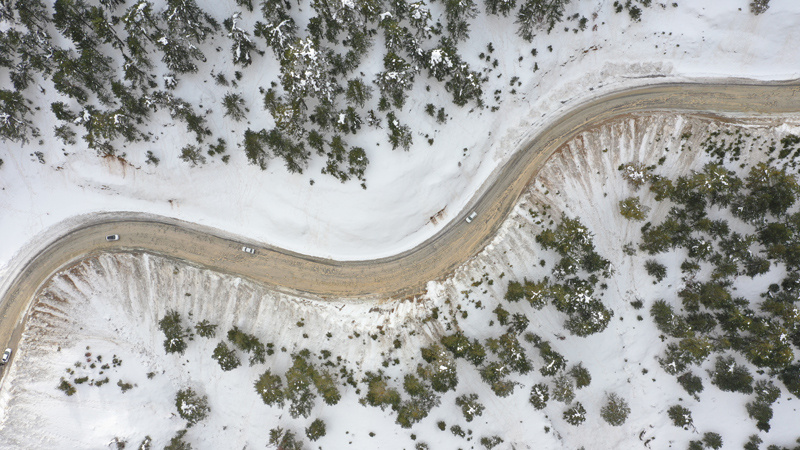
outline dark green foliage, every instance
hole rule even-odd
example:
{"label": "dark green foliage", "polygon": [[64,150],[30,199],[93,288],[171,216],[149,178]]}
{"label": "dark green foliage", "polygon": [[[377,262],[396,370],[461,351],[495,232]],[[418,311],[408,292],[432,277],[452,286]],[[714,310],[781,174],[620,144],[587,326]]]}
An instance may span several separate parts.
{"label": "dark green foliage", "polygon": [[703,436],[702,440],[705,446],[712,449],[717,450],[722,447],[722,437],[718,433],[710,432],[706,432]]}
{"label": "dark green foliage", "polygon": [[381,372],[375,374],[367,371],[364,381],[367,385],[367,394],[360,402],[383,409],[388,405],[395,409],[399,406],[401,400],[399,392],[395,389],[389,387],[387,379]]}
{"label": "dark green foliage", "polygon": [[544,409],[546,406],[549,399],[549,388],[546,384],[542,383],[538,383],[532,386],[531,393],[529,397],[529,402],[538,410]]}
{"label": "dark green foliage", "polygon": [[187,432],[188,431],[184,429],[177,432],[176,435],[171,438],[168,445],[164,447],[164,450],[191,450],[192,446],[188,442],[184,441],[184,437]]}
{"label": "dark green foliage", "polygon": [[255,383],[255,390],[261,397],[263,402],[268,405],[282,407],[284,402],[284,390],[282,381],[280,376],[276,374],[272,374],[271,370],[266,370]]}
{"label": "dark green foliage", "polygon": [[225,110],[224,115],[231,118],[237,122],[242,120],[245,118],[244,101],[240,94],[229,92],[223,97],[223,101],[222,103]]}
{"label": "dark green foliage", "polygon": [[769,423],[774,414],[770,404],[756,401],[757,402],[748,402],[746,405],[746,409],[750,418],[755,419],[757,428],[762,431],[768,432],[771,428]]}
{"label": "dark green foliage", "polygon": [[484,0],[487,14],[497,15],[501,15],[504,17],[508,16],[509,13],[513,12],[516,6],[516,0]]}
{"label": "dark green foliage", "polygon": [[769,7],[769,0],[752,0],[749,6],[752,14],[757,15],[764,13]]}
{"label": "dark green foliage", "polygon": [[539,370],[543,376],[553,376],[566,368],[566,359],[559,353],[553,349],[548,341],[541,341],[536,344],[544,363],[544,364]]}
{"label": "dark green foliage", "polygon": [[746,366],[736,363],[735,358],[730,357],[717,357],[714,368],[710,373],[712,379],[712,383],[724,391],[748,394],[753,393],[753,378]]}
{"label": "dark green foliage", "polygon": [[234,349],[229,349],[225,342],[220,342],[215,349],[211,357],[216,360],[223,371],[230,371],[240,366],[241,362]]}
{"label": "dark green foliage", "polygon": [[608,423],[613,426],[621,426],[627,419],[631,411],[631,410],[626,401],[614,393],[611,393],[606,395],[606,404],[601,409],[601,417]]}
{"label": "dark green foliage", "polygon": [[507,291],[504,297],[506,301],[512,302],[516,302],[524,298],[525,292],[522,284],[516,281],[509,281]]}
{"label": "dark green foliage", "polygon": [[202,337],[207,338],[214,338],[216,335],[216,330],[217,326],[216,324],[212,324],[207,320],[203,320],[195,325],[195,329],[197,334]]}
{"label": "dark green foliage", "polygon": [[575,405],[567,409],[563,413],[563,417],[566,422],[572,425],[577,426],[581,424],[586,420],[585,417],[586,412],[585,409],[580,402],[576,402]]}
{"label": "dark green foliage", "polygon": [[508,325],[508,320],[510,313],[499,304],[493,311],[497,318],[498,323],[502,326]]}
{"label": "dark green foliage", "polygon": [[[521,374],[525,374],[532,370],[533,367],[523,348],[514,334],[510,333],[506,333],[497,338],[488,338],[485,345],[505,364],[512,370]],[[558,363],[557,353],[551,351],[547,354],[554,358],[552,362],[557,365]]]}
{"label": "dark green foliage", "polygon": [[784,168],[778,169],[771,167],[764,163],[757,163],[750,171],[746,179],[745,187],[749,190],[749,194],[739,198],[734,204],[733,212],[744,221],[753,222],[761,220],[768,213],[777,218],[782,217],[795,201],[798,188],[797,181],[791,174],[787,174]]}
{"label": "dark green foliage", "polygon": [[187,388],[178,391],[176,395],[175,402],[178,413],[183,419],[187,420],[187,427],[190,427],[206,418],[210,410],[206,396],[201,397],[194,392],[191,388]]}
{"label": "dark green foliage", "polygon": [[234,344],[234,346],[245,352],[252,353],[249,360],[250,366],[259,363],[265,363],[266,349],[264,345],[256,336],[242,332],[238,327],[234,326],[227,334],[227,338]]}
{"label": "dark green foliage", "polygon": [[576,365],[570,369],[570,375],[574,378],[576,386],[579,389],[590,385],[591,381],[591,376],[588,370],[580,362]]}
{"label": "dark green foliage", "polygon": [[650,259],[645,262],[645,268],[648,274],[654,277],[658,283],[665,278],[667,273],[666,266],[657,262],[656,260]]}
{"label": "dark green foliage", "polygon": [[641,204],[638,197],[629,197],[620,201],[618,205],[622,216],[629,220],[639,221],[644,220],[650,208]]}
{"label": "dark green foliage", "polygon": [[672,421],[675,426],[680,427],[686,429],[693,426],[693,422],[692,418],[691,413],[688,409],[682,406],[678,405],[672,405],[668,410],[668,415]]}
{"label": "dark green foliage", "polygon": [[411,129],[406,125],[401,124],[392,111],[387,114],[387,121],[389,132],[388,138],[393,150],[399,147],[406,151],[408,151],[412,143]]}
{"label": "dark green foliage", "polygon": [[456,398],[455,404],[460,407],[467,422],[471,422],[476,416],[481,416],[485,408],[478,400],[478,394],[470,394],[468,395],[462,395]]}
{"label": "dark green foliage", "polygon": [[492,449],[505,441],[498,436],[492,436],[490,437],[481,437],[480,442],[482,446],[488,450]]}
{"label": "dark green foliage", "polygon": [[62,378],[59,385],[56,388],[64,392],[67,396],[71,396],[77,392],[76,388],[70,383],[65,379]]}
{"label": "dark green foliage", "polygon": [[331,374],[324,370],[315,368],[313,378],[314,385],[317,391],[327,405],[334,405],[338,403],[341,398],[338,388],[334,379]]}
{"label": "dark green foliage", "polygon": [[440,404],[440,398],[430,390],[429,386],[415,376],[407,373],[404,378],[404,388],[411,398],[401,403],[397,409],[398,416],[396,422],[404,428],[409,428],[427,416],[432,408]]}
{"label": "dark green foliage", "polygon": [[663,300],[656,300],[651,307],[650,313],[660,331],[670,336],[677,337],[684,337],[689,330],[688,325],[682,317],[674,313],[671,305]]}
{"label": "dark green foliage", "polygon": [[480,374],[483,381],[487,383],[495,394],[500,397],[506,397],[514,392],[515,383],[506,379],[510,372],[508,368],[505,364],[495,361],[490,362],[480,369]]}
{"label": "dark green foliage", "polygon": [[283,450],[303,450],[303,444],[302,439],[298,439],[291,430],[285,430],[279,426],[269,431],[269,444]]}
{"label": "dark green foliage", "polygon": [[697,440],[694,440],[690,441],[687,447],[687,450],[703,450],[704,446],[702,442]]}
{"label": "dark green foliage", "polygon": [[749,437],[748,442],[743,446],[744,450],[759,450],[759,446],[763,441],[758,435],[754,434]]}
{"label": "dark green foliage", "polygon": [[514,313],[511,318],[510,322],[508,326],[508,332],[513,334],[518,335],[522,334],[527,328],[530,322],[528,318],[524,314],[518,313]]}
{"label": "dark green foliage", "polygon": [[523,39],[529,42],[533,40],[534,32],[539,28],[544,28],[549,33],[562,18],[565,6],[571,0],[526,0],[520,7],[516,16],[516,22],[519,26],[518,33]]}
{"label": "dark green foliage", "polygon": [[254,132],[248,128],[244,134],[244,138],[243,145],[246,157],[251,164],[258,165],[262,170],[266,170],[269,156],[265,149],[266,143],[267,143],[266,130],[263,129],[258,132]]}
{"label": "dark green foliage", "polygon": [[289,413],[293,418],[304,417],[308,417],[316,399],[316,395],[311,389],[314,382],[314,378],[316,371],[313,366],[303,354],[292,355],[293,364],[285,375],[287,386],[285,392],[285,398],[289,403]]}
{"label": "dark green foliage", "polygon": [[419,364],[416,372],[424,379],[429,382],[435,391],[443,393],[455,388],[458,383],[457,371],[455,361],[449,351],[436,343],[421,349],[422,357],[428,364],[425,365]]}
{"label": "dark green foliage", "polygon": [[573,380],[564,374],[562,374],[554,378],[553,383],[552,395],[555,400],[568,404],[572,402],[575,397]]}
{"label": "dark green foliage", "polygon": [[691,372],[686,372],[677,378],[678,381],[684,389],[688,393],[696,398],[699,393],[703,391],[702,379]]}
{"label": "dark green foliage", "polygon": [[757,429],[767,432],[770,428],[769,422],[773,416],[772,405],[780,396],[780,389],[768,380],[758,380],[755,384],[754,390],[756,394],[755,401],[746,403],[746,408],[750,417],[757,421]]}
{"label": "dark green foliage", "polygon": [[182,354],[185,352],[187,345],[184,339],[188,337],[188,333],[182,327],[181,318],[177,311],[173,310],[169,310],[163,318],[159,322],[159,329],[165,334],[166,338],[163,343],[165,351],[168,353],[177,353]]}
{"label": "dark green foliage", "polygon": [[485,358],[486,354],[485,350],[482,344],[475,338],[471,343],[469,339],[460,332],[454,334],[443,336],[441,340],[442,345],[446,348],[457,358],[464,358],[471,362],[473,365],[478,366],[482,364]]}
{"label": "dark green foliage", "polygon": [[4,141],[9,140],[24,143],[28,142],[31,136],[35,136],[39,134],[27,116],[31,110],[24,98],[19,92],[0,89],[0,116],[5,116],[4,120],[0,120],[0,140]]}
{"label": "dark green foliage", "polygon": [[182,147],[180,158],[184,161],[190,163],[193,167],[199,164],[201,165],[206,163],[206,158],[196,146],[190,144]]}
{"label": "dark green foliage", "polygon": [[322,437],[326,436],[326,425],[324,421],[320,419],[315,419],[306,430],[306,435],[311,441],[315,441]]}
{"label": "dark green foliage", "polygon": [[561,220],[554,230],[546,229],[536,236],[536,241],[545,249],[555,250],[563,259],[556,265],[565,269],[565,275],[572,274],[580,267],[588,273],[603,272],[607,271],[610,265],[609,261],[602,258],[596,253],[592,239],[593,235],[588,230],[578,219],[571,219],[562,214]]}
{"label": "dark green foliage", "polygon": [[800,397],[800,364],[792,364],[787,367],[781,371],[779,377],[788,391],[797,397]]}

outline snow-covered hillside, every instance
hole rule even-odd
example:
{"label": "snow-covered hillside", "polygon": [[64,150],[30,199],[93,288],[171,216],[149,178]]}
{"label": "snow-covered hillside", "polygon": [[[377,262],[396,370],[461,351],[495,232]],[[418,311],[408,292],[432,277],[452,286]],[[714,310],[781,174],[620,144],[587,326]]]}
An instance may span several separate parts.
{"label": "snow-covered hillside", "polygon": [[[412,448],[423,442],[430,448],[484,448],[480,438],[501,437],[499,448],[669,448],[682,448],[708,431],[721,434],[727,448],[738,448],[757,432],[743,405],[749,397],[722,391],[708,382],[696,401],[657,362],[666,345],[648,314],[651,305],[679,285],[677,253],[665,253],[672,276],[654,285],[642,266],[643,254],[633,257],[622,252],[623,244],[639,240],[641,224],[621,218],[616,204],[633,193],[618,168],[621,163],[640,162],[676,176],[701,168],[711,158],[698,147],[711,133],[741,130],[748,136],[742,147],[741,164],[764,160],[764,144],[800,130],[797,119],[763,118],[724,124],[692,116],[654,114],[628,117],[588,131],[570,143],[547,164],[493,243],[444,282],[430,282],[427,296],[419,301],[380,304],[318,303],[273,293],[253,283],[148,255],[106,255],[88,260],[54,278],[43,292],[3,389],[0,444],[13,448],[105,448],[116,437],[135,447],[148,435],[159,449],[186,425],[175,410],[175,392],[188,387],[209,398],[210,414],[188,430],[184,440],[197,448],[261,447],[269,440],[269,430],[280,425],[304,438],[304,430],[316,417],[325,421],[328,434],[306,448]],[[541,382],[553,388],[554,378],[539,373],[548,365],[530,342],[521,343],[533,365],[533,372],[508,376],[517,384],[509,397],[497,397],[470,363],[457,358],[458,383],[423,420],[406,430],[395,423],[393,412],[359,404],[368,389],[361,379],[368,372],[385,371],[394,387],[403,392],[403,374],[413,373],[421,359],[419,349],[459,329],[469,338],[487,339],[503,333],[494,308],[499,305],[530,320],[526,330],[537,335],[566,358],[565,370],[579,363],[591,373],[591,384],[575,391],[575,400],[586,408],[586,421],[576,428],[561,416],[568,404],[551,398],[545,409],[537,410],[528,402],[532,386]],[[599,296],[614,315],[606,330],[584,338],[571,335],[563,329],[565,317],[549,305],[537,311],[525,302],[503,302],[508,280],[537,279],[550,274],[556,255],[541,249],[534,236],[562,213],[579,218],[593,234],[598,253],[609,260],[614,273]],[[343,399],[334,407],[317,400],[308,417],[291,418],[286,408],[264,405],[252,386],[265,369],[283,374],[292,363],[289,355],[304,349],[318,356],[329,350],[332,372],[346,368],[337,382]],[[247,367],[247,354],[239,352],[243,365],[226,373],[211,357],[214,347],[234,325],[275,347],[265,363]],[[206,320],[218,325],[216,338],[192,337],[183,355],[165,353],[157,321],[174,308],[188,325]],[[797,399],[784,389],[774,407],[771,431],[759,434],[767,444],[791,445],[797,435]],[[599,415],[606,393],[615,393],[628,402],[631,412],[623,426],[611,427]],[[665,409],[678,402],[690,408],[695,428],[684,430],[671,424]],[[740,295],[755,294],[782,275],[778,271],[757,279],[736,281]],[[475,393],[486,410],[467,422],[455,398]],[[61,377],[72,381],[77,392],[69,397],[56,388]],[[668,211],[662,206],[651,210],[647,220],[660,221]],[[109,377],[108,385],[74,384],[82,375],[94,382]],[[122,363],[99,372],[115,355]],[[649,192],[639,191],[645,204],[654,204]],[[349,375],[358,380],[357,387],[346,383]],[[644,310],[631,304],[641,299]],[[126,391],[116,383],[134,385]]]}

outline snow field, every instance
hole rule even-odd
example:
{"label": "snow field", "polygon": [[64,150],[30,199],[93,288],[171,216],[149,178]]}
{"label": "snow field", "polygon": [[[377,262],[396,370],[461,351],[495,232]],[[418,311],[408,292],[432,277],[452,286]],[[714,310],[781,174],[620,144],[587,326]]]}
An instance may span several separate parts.
{"label": "snow field", "polygon": [[[211,416],[190,429],[186,439],[195,446],[232,447],[265,445],[268,429],[280,425],[299,434],[317,416],[327,423],[328,435],[313,444],[313,448],[413,448],[412,434],[433,448],[480,448],[479,437],[497,435],[505,440],[502,448],[635,448],[648,441],[651,448],[681,448],[701,435],[674,427],[665,414],[670,405],[680,403],[692,411],[697,432],[720,432],[727,445],[738,445],[757,430],[744,409],[745,395],[721,392],[707,381],[699,402],[691,398],[655,361],[665,347],[649,316],[649,305],[679,283],[677,252],[658,257],[667,264],[669,277],[654,286],[639,260],[621,253],[622,244],[638,240],[640,223],[627,221],[617,213],[617,201],[638,194],[645,204],[653,204],[646,188],[633,192],[616,167],[631,160],[648,165],[666,157],[657,170],[677,176],[701,167],[709,159],[698,147],[709,132],[742,128],[749,134],[741,162],[761,160],[763,143],[800,129],[797,119],[762,118],[727,124],[691,116],[657,114],[633,116],[583,133],[549,161],[488,249],[463,265],[450,280],[430,283],[426,299],[398,303],[368,304],[311,301],[270,292],[250,282],[147,255],[107,255],[87,261],[54,279],[45,290],[6,382],[7,389],[0,400],[6,413],[0,424],[3,447],[57,448],[66,442],[82,448],[101,448],[117,435],[135,446],[148,434],[158,449],[185,423],[175,415],[174,394],[186,386],[210,397]],[[318,401],[308,419],[291,419],[285,411],[263,405],[251,386],[266,366],[247,367],[245,354],[242,367],[226,373],[210,357],[213,347],[233,324],[276,345],[276,354],[268,358],[268,368],[280,374],[291,365],[289,353],[306,347],[316,354],[325,348],[342,357],[356,374],[383,368],[401,389],[402,376],[419,363],[419,348],[458,328],[480,340],[503,332],[489,323],[494,308],[505,293],[507,280],[537,279],[548,274],[556,254],[540,250],[533,237],[562,211],[582,221],[593,233],[598,252],[610,260],[615,271],[602,300],[616,313],[606,331],[586,338],[570,336],[563,328],[564,316],[549,306],[537,312],[525,303],[502,303],[508,311],[525,313],[531,321],[528,329],[545,339],[568,360],[567,369],[581,361],[592,375],[591,385],[575,392],[587,411],[585,424],[575,428],[560,417],[566,406],[551,398],[545,410],[537,411],[527,402],[532,384],[553,381],[538,374],[542,363],[537,350],[524,343],[535,370],[525,376],[511,375],[519,385],[511,396],[498,399],[467,362],[458,359],[459,384],[455,392],[447,392],[428,417],[408,431],[398,427],[389,411],[358,405],[356,389],[341,385],[342,401],[333,408]],[[171,308],[195,323],[205,318],[219,325],[216,339],[194,338],[184,356],[164,354],[157,322]],[[100,387],[81,385],[73,398],[54,388],[65,369],[83,357],[87,345],[107,361],[116,353],[124,365],[109,371],[110,384]],[[797,400],[785,391],[777,402],[771,431],[764,436],[767,443],[789,444],[796,436]],[[632,412],[624,426],[610,427],[598,415],[607,392],[615,392],[629,402]],[[476,393],[487,411],[467,424],[453,401],[458,395]],[[742,295],[761,292],[775,274],[736,285]],[[473,433],[469,442],[451,435],[448,427],[457,424]],[[667,208],[654,207],[646,220],[660,221]],[[117,378],[138,385],[124,394],[115,384]],[[383,358],[399,358],[401,365],[380,366]],[[439,320],[425,321],[434,308],[439,308]],[[638,311],[629,303],[640,298],[646,306]],[[444,419],[449,430],[440,432],[435,424]],[[392,343],[396,336],[403,344],[397,351]]]}

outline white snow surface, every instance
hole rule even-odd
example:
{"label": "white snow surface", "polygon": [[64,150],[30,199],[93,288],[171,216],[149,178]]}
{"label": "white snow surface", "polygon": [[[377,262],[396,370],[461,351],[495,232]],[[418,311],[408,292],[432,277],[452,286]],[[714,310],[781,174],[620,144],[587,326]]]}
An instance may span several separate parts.
{"label": "white snow surface", "polygon": [[[652,206],[652,194],[645,189],[633,191],[616,168],[623,163],[658,164],[657,172],[677,176],[702,167],[710,158],[698,148],[709,132],[742,129],[749,135],[742,147],[742,163],[762,160],[769,142],[800,131],[800,118],[758,118],[733,125],[685,115],[634,115],[581,134],[547,164],[488,248],[458,269],[450,280],[429,283],[426,298],[397,303],[314,302],[271,292],[253,283],[147,255],[106,255],[91,259],[55,277],[45,288],[0,394],[0,448],[105,448],[116,436],[135,446],[148,434],[159,449],[186,423],[175,414],[175,392],[188,386],[209,398],[210,417],[189,429],[186,439],[196,448],[263,447],[269,429],[280,425],[301,435],[315,417],[324,419],[329,433],[309,448],[414,448],[413,434],[432,448],[480,448],[479,437],[497,435],[504,439],[501,449],[592,449],[667,448],[683,448],[709,430],[722,434],[726,448],[739,448],[756,429],[743,406],[753,396],[722,392],[706,380],[697,402],[656,361],[666,347],[647,312],[659,297],[674,303],[682,255],[674,252],[656,256],[668,267],[668,277],[655,285],[638,258],[624,255],[622,245],[639,239],[641,222],[627,221],[618,214],[617,202],[634,194]],[[591,385],[576,391],[576,400],[587,409],[586,422],[577,428],[562,420],[565,405],[551,398],[545,410],[537,411],[527,402],[532,384],[553,381],[537,372],[544,363],[530,343],[522,343],[535,371],[510,377],[519,384],[509,398],[497,398],[468,363],[458,359],[459,384],[455,392],[446,393],[428,417],[408,431],[398,427],[389,411],[358,405],[355,389],[341,386],[342,401],[332,408],[318,401],[309,418],[291,419],[287,411],[263,405],[252,385],[265,368],[282,374],[290,364],[288,354],[305,347],[316,353],[326,349],[345,358],[358,379],[363,372],[380,368],[383,359],[399,358],[401,364],[383,368],[400,390],[403,374],[416,368],[420,347],[459,327],[469,336],[484,339],[502,334],[502,327],[488,325],[510,279],[537,279],[549,274],[557,255],[539,250],[534,238],[550,220],[562,214],[579,218],[593,235],[597,252],[610,260],[615,273],[601,299],[615,314],[607,330],[586,338],[571,336],[562,328],[565,317],[549,305],[537,312],[525,302],[501,304],[512,313],[525,313],[531,321],[528,330],[541,336],[568,360],[568,368],[581,361],[592,375]],[[277,351],[264,365],[244,366],[224,373],[210,356],[214,347],[233,324],[275,345]],[[194,323],[207,319],[220,325],[215,339],[193,338],[184,356],[165,355],[156,321],[172,308]],[[75,370],[96,380],[108,375],[110,382],[100,387],[81,384],[72,398],[55,389],[58,379],[88,352],[107,363],[116,354],[124,363],[102,375],[85,367]],[[791,445],[798,433],[797,400],[783,388],[768,433],[758,433],[768,444]],[[610,427],[598,415],[607,392],[615,392],[630,403],[631,415],[622,427]],[[733,284],[739,295],[752,299],[783,275],[778,269],[768,274]],[[458,395],[477,393],[486,411],[468,423],[453,402]],[[665,410],[676,403],[691,409],[695,430],[673,427]],[[644,220],[663,220],[669,205],[659,203]],[[469,442],[448,431],[453,424],[472,431]],[[714,363],[713,358],[692,371],[703,377]],[[116,385],[117,379],[137,385],[124,394]],[[629,302],[641,298],[645,307],[637,311]],[[440,320],[424,320],[437,307]],[[445,420],[448,430],[440,431],[435,422]],[[393,347],[395,337],[403,343],[399,351]]]}
{"label": "white snow surface", "polygon": [[[231,159],[227,166],[214,156],[204,166],[192,167],[177,158],[183,145],[195,142],[180,123],[174,125],[164,111],[155,115],[151,129],[157,139],[118,149],[126,158],[99,158],[80,141],[75,147],[65,146],[53,136],[53,118],[38,122],[43,146],[34,141],[22,147],[8,142],[0,146],[0,207],[3,211],[0,227],[6,245],[0,246],[0,266],[8,264],[14,254],[45,229],[76,215],[102,211],[143,211],[200,223],[305,254],[344,260],[370,259],[396,254],[422,242],[459,214],[496,169],[540,129],[577,104],[605,92],[646,83],[728,77],[779,80],[800,77],[800,54],[795,47],[800,38],[800,4],[793,0],[773,0],[767,13],[753,17],[744,1],[698,0],[645,7],[642,22],[632,22],[626,13],[615,14],[610,1],[575,1],[567,6],[565,17],[578,13],[589,18],[587,31],[575,32],[576,20],[561,23],[551,34],[540,32],[531,45],[519,39],[505,20],[482,15],[472,23],[470,40],[460,45],[460,52],[475,70],[486,69],[489,82],[485,87],[486,110],[452,106],[449,94],[420,74],[399,119],[415,131],[411,151],[389,151],[384,130],[364,132],[354,143],[366,149],[370,164],[366,172],[368,190],[362,190],[355,180],[345,184],[319,173],[324,161],[315,157],[304,175],[289,174],[277,159],[264,172],[247,163],[238,144],[247,125],[222,117],[222,97],[228,90],[242,92],[257,130],[273,121],[262,109],[259,89],[275,77],[275,65],[264,66],[265,57],[256,56],[237,88],[223,88],[210,81],[207,73],[184,77],[174,93],[209,111],[206,120],[214,135],[226,138]],[[210,62],[202,67],[231,76],[230,51],[206,51]],[[433,126],[422,111],[427,103],[444,106],[450,119],[445,126]],[[238,11],[234,4],[198,2],[220,21]],[[492,42],[497,68],[477,57]],[[145,151],[150,150],[162,161],[158,166],[145,164]],[[53,98],[36,92],[36,102],[46,109]],[[230,42],[218,37],[206,48],[228,47]],[[373,51],[369,64],[380,70],[381,56]],[[510,77],[520,77],[511,94]],[[494,101],[494,89],[502,90],[499,101]],[[441,217],[435,224],[430,218],[443,210]],[[33,153],[42,152],[43,164]],[[539,56],[530,56],[535,47]]]}

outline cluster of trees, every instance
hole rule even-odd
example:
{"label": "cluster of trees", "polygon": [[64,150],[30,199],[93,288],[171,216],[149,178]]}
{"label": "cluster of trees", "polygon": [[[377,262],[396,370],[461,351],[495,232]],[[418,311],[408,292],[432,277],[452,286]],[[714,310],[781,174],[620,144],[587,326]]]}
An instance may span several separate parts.
{"label": "cluster of trees", "polygon": [[[701,378],[691,373],[690,366],[701,364],[713,354],[720,354],[710,375],[710,381],[722,390],[752,395],[754,378],[746,365],[730,354],[735,353],[762,371],[776,375],[790,392],[800,395],[800,382],[796,381],[800,366],[795,363],[795,353],[800,347],[800,316],[797,303],[800,294],[800,213],[793,212],[800,187],[795,176],[783,168],[761,163],[754,164],[742,179],[719,163],[709,163],[700,170],[673,180],[646,171],[644,179],[658,201],[669,201],[672,205],[666,218],[659,224],[645,223],[639,249],[653,256],[670,250],[683,249],[687,258],[680,266],[683,281],[674,301],[660,299],[653,302],[650,312],[659,330],[669,339],[665,353],[659,360],[665,371],[676,376],[688,393],[697,396],[703,389]],[[767,273],[777,264],[786,272],[782,282],[771,285],[760,297],[749,298],[737,297],[732,289],[734,281],[741,277],[755,278]],[[770,406],[779,392],[770,381],[757,380],[760,395],[746,407],[761,430],[768,430],[772,412]],[[647,271],[659,282],[668,276],[666,267],[654,258],[646,262]],[[715,214],[719,219],[710,219],[707,212],[713,207],[726,214]],[[733,230],[753,230],[749,234]]]}
{"label": "cluster of trees", "polygon": [[[176,121],[182,121],[198,142],[184,144],[182,158],[196,166],[218,152],[201,146],[212,134],[201,111],[173,93],[183,77],[195,78],[206,58],[210,39],[218,36],[230,42],[230,58],[236,77],[235,88],[248,68],[269,63],[271,54],[280,69],[278,79],[262,89],[263,106],[274,119],[274,128],[248,129],[241,144],[249,161],[263,168],[272,157],[282,160],[291,172],[304,172],[313,153],[325,158],[324,172],[344,182],[355,177],[365,188],[364,172],[369,162],[364,149],[348,142],[363,126],[382,128],[383,118],[391,147],[408,150],[413,141],[410,128],[399,121],[397,111],[401,110],[420,73],[441,84],[455,105],[482,107],[485,77],[464,61],[457,47],[470,36],[471,20],[479,14],[479,5],[473,0],[444,1],[443,8],[432,8],[424,0],[404,2],[373,0],[340,3],[310,2],[310,14],[292,10],[289,1],[262,2],[256,12],[250,0],[237,1],[239,8],[226,18],[213,18],[193,0],[166,0],[160,7],[147,0],[57,0],[51,4],[38,0],[10,0],[0,5],[0,17],[11,26],[0,32],[0,68],[11,80],[10,88],[0,89],[0,139],[26,142],[42,133],[34,126],[32,102],[26,98],[32,86],[55,89],[62,97],[49,107],[60,122],[53,132],[68,145],[76,144],[76,127],[83,128],[86,145],[104,155],[115,154],[120,144],[151,139],[152,135],[143,129],[161,107]],[[519,34],[530,42],[538,30],[551,31],[564,17],[566,0],[485,0],[486,14],[515,18]],[[231,91],[221,98],[225,116],[237,122],[247,119],[249,110],[239,92]],[[365,58],[379,39],[383,39],[383,70],[366,74]],[[218,85],[230,85],[222,70],[213,76]],[[443,107],[437,117],[446,121]],[[585,30],[587,19],[582,18],[580,28]],[[242,24],[255,22],[251,30]],[[645,6],[651,0],[636,0]]]}
{"label": "cluster of trees", "polygon": [[283,407],[286,402],[289,406],[289,412],[293,418],[309,416],[318,395],[329,405],[336,405],[341,398],[335,378],[326,370],[313,364],[310,352],[306,349],[292,355],[293,364],[284,375],[274,374],[268,368],[255,383],[255,390],[261,397],[264,403],[271,406]]}
{"label": "cluster of trees", "polygon": [[[399,390],[391,385],[391,380],[382,372],[367,372],[363,381],[366,385],[366,394],[359,400],[362,404],[385,409],[388,405],[397,415],[396,422],[404,428],[409,428],[428,416],[431,409],[439,405],[441,395],[456,388],[458,380],[455,360],[451,352],[441,345],[433,344],[420,350],[424,363],[418,363],[416,373],[408,373],[403,376],[402,387],[407,396],[405,400]],[[473,417],[482,415],[483,407],[478,401],[477,396],[462,396],[457,399],[457,405],[461,407],[465,417]]]}
{"label": "cluster of trees", "polygon": [[536,310],[549,303],[568,316],[565,326],[573,335],[585,336],[604,331],[614,313],[606,308],[595,291],[596,285],[611,276],[610,262],[597,253],[593,245],[592,235],[579,219],[571,219],[562,214],[561,220],[554,229],[546,229],[536,236],[536,241],[546,250],[554,250],[560,257],[552,271],[555,280],[546,277],[536,282],[527,280],[519,281],[510,280],[504,299],[515,303],[525,298]]}

